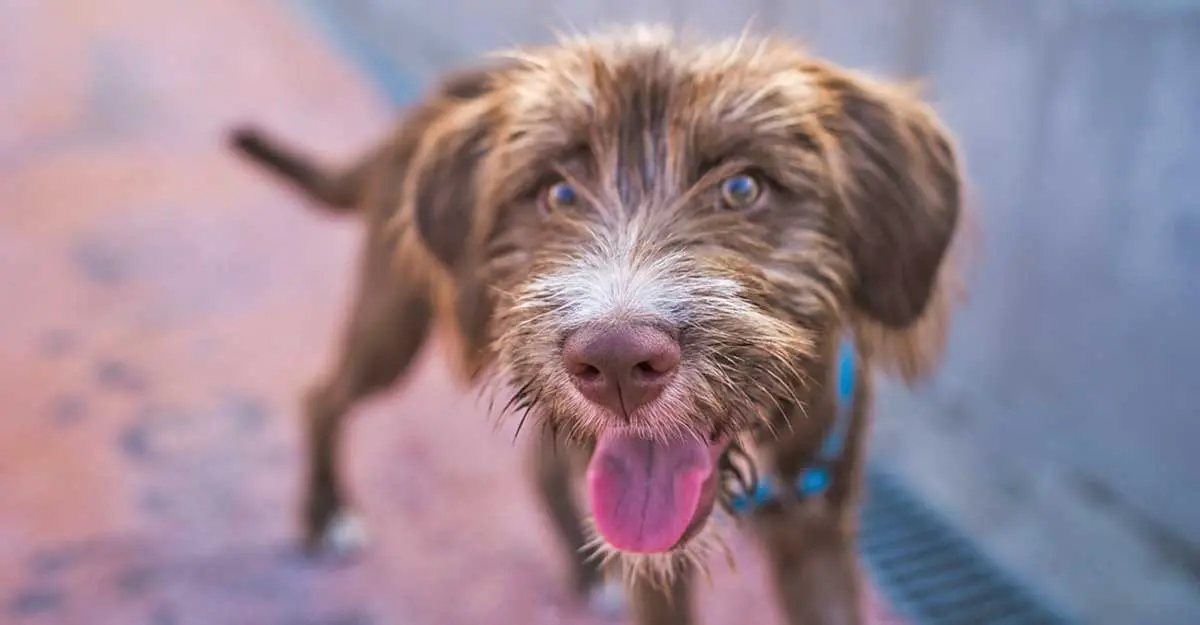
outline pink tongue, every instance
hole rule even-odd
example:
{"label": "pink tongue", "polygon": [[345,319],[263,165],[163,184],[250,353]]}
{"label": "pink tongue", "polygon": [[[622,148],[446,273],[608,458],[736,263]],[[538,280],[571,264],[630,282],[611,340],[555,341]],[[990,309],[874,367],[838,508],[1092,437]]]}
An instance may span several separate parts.
{"label": "pink tongue", "polygon": [[609,544],[622,551],[642,553],[663,552],[677,544],[694,518],[704,483],[712,472],[712,462],[707,444],[691,437],[668,443],[648,441],[627,434],[611,432],[601,435],[587,471],[587,484],[596,527]]}

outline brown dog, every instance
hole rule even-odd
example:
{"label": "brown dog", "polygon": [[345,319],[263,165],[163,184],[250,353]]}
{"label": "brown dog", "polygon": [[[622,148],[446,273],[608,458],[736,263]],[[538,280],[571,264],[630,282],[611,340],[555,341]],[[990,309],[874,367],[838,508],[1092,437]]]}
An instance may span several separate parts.
{"label": "brown dog", "polygon": [[[960,169],[951,139],[930,110],[909,94],[823,62],[782,41],[747,37],[705,45],[678,41],[665,29],[636,27],[506,54],[502,62],[453,75],[410,111],[383,145],[345,172],[329,173],[252,129],[235,133],[238,148],[336,211],[364,213],[369,226],[359,288],[338,367],[307,395],[310,465],[305,521],[308,541],[339,540],[347,503],[336,473],[339,430],[352,405],[402,377],[436,321],[451,332],[465,380],[491,375],[517,389],[510,404],[542,424],[534,472],[548,511],[573,560],[581,593],[600,588],[602,562],[626,565],[637,623],[691,623],[687,584],[720,534],[712,518],[755,487],[748,466],[775,484],[792,484],[819,460],[828,461],[828,480],[811,489],[778,488],[742,516],[762,539],[788,622],[825,625],[861,623],[854,519],[872,391],[869,372],[878,368],[914,382],[940,357],[953,288],[948,251],[962,220]],[[851,336],[857,383],[842,412],[834,389],[839,344]],[[846,414],[846,439],[832,458],[820,457],[822,443],[841,421]],[[589,520],[579,513],[573,487],[584,483]],[[583,559],[589,546],[604,557]]]}

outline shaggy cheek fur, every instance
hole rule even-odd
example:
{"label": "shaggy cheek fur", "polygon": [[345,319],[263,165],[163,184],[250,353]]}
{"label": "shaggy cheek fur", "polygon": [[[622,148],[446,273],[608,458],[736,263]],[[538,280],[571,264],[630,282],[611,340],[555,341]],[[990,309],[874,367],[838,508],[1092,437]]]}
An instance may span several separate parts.
{"label": "shaggy cheek fur", "polygon": [[657,255],[638,266],[594,260],[562,265],[534,273],[510,290],[497,307],[498,327],[507,328],[496,340],[498,372],[533,406],[532,413],[573,441],[590,442],[606,428],[615,426],[613,416],[587,400],[575,389],[561,361],[564,337],[588,322],[615,318],[632,319],[666,325],[678,334],[682,350],[682,365],[673,380],[657,400],[618,425],[642,437],[661,440],[685,435],[713,439],[721,435],[734,436],[763,419],[764,414],[779,405],[795,401],[795,394],[806,382],[802,372],[813,351],[812,331],[784,320],[792,316],[763,306],[780,298],[764,296],[765,284],[731,278],[719,268],[704,266],[685,253]]}

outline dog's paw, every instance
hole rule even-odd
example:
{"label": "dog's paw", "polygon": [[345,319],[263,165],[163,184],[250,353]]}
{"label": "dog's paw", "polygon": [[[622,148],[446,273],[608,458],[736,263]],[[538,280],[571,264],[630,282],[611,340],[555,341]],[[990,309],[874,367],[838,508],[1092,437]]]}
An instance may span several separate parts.
{"label": "dog's paw", "polygon": [[587,605],[588,611],[595,615],[605,619],[615,620],[625,616],[627,609],[626,595],[623,584],[619,581],[609,579],[589,589],[587,596]]}
{"label": "dog's paw", "polygon": [[342,509],[335,513],[316,539],[316,545],[322,553],[337,558],[347,558],[355,555],[367,545],[369,538],[366,523],[359,515],[348,509]]}

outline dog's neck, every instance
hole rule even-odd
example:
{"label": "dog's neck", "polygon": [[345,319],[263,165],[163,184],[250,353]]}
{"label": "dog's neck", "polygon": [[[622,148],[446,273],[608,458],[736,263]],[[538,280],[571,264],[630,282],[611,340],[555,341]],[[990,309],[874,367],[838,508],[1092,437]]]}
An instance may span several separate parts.
{"label": "dog's neck", "polygon": [[736,494],[731,501],[733,511],[740,515],[770,504],[785,496],[802,500],[822,495],[832,486],[836,475],[835,466],[844,454],[856,414],[855,395],[859,375],[857,355],[853,338],[847,333],[839,343],[832,370],[828,375],[827,388],[831,387],[833,397],[830,417],[819,446],[805,465],[794,471],[779,471],[784,475],[761,474],[751,492]]}

